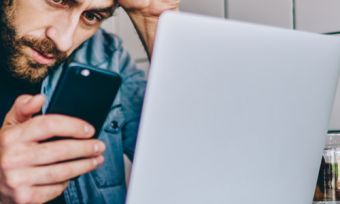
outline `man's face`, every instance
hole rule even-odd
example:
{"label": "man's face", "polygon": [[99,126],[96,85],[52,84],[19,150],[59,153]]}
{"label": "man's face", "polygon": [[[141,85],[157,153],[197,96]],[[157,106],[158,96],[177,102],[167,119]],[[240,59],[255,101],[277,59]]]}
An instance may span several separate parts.
{"label": "man's face", "polygon": [[102,21],[111,16],[114,8],[114,0],[2,0],[2,9],[0,18],[0,54],[0,58],[1,66],[10,71],[13,76],[30,81],[32,83],[41,81],[55,65],[59,64],[69,56],[77,48],[86,40],[93,36],[98,29]]}

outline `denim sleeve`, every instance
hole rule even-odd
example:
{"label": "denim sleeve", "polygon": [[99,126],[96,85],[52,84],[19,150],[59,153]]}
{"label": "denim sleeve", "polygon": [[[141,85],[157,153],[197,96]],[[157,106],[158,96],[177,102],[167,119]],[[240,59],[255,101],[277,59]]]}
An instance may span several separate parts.
{"label": "denim sleeve", "polygon": [[136,65],[127,52],[121,47],[120,66],[120,71],[123,81],[120,92],[121,102],[122,106],[122,110],[125,120],[121,128],[122,132],[123,148],[125,153],[132,162],[133,159],[136,143],[138,131],[142,108],[146,85],[146,81],[144,71],[138,69]]}

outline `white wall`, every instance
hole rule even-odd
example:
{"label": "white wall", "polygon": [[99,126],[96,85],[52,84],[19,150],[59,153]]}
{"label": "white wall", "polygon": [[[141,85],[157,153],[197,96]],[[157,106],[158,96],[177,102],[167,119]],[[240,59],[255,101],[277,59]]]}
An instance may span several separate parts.
{"label": "white wall", "polygon": [[[182,10],[202,14],[208,14],[213,16],[224,17],[232,19],[282,27],[292,29],[321,33],[327,33],[336,34],[340,33],[340,0],[257,0],[215,0],[211,3],[207,0],[202,4],[196,3],[198,0],[183,0]],[[340,84],[339,84],[330,125],[330,129],[335,130],[340,130]],[[222,4],[225,10],[226,11],[221,11]]]}
{"label": "white wall", "polygon": [[227,14],[227,18],[240,20],[245,21],[249,21],[262,24],[273,25],[288,28],[293,28],[293,18],[292,16],[293,4],[291,0],[228,0],[226,6]]}
{"label": "white wall", "polygon": [[340,1],[338,0],[295,0],[296,14],[296,21],[295,19],[297,29],[302,30],[323,33],[336,32],[340,32]]}
{"label": "white wall", "polygon": [[225,8],[226,4],[225,0],[181,0],[180,10],[184,11],[189,12],[197,13],[207,15],[218,17],[224,17],[226,16],[226,12]]}

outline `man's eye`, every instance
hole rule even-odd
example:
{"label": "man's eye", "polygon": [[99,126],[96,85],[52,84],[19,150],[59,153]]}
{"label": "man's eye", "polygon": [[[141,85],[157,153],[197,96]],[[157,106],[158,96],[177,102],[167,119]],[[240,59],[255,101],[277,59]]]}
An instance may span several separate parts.
{"label": "man's eye", "polygon": [[66,0],[48,0],[49,3],[53,5],[58,5],[56,6],[61,5],[66,5],[67,4]]}
{"label": "man's eye", "polygon": [[65,4],[65,0],[50,0],[54,2],[52,3],[59,4]]}
{"label": "man's eye", "polygon": [[95,25],[101,22],[103,18],[102,16],[101,18],[101,16],[91,12],[86,12],[83,14],[85,21],[85,23],[89,25]]}

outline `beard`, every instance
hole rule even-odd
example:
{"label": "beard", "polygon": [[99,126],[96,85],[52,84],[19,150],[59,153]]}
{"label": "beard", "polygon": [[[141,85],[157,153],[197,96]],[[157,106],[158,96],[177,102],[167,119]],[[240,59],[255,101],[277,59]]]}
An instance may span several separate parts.
{"label": "beard", "polygon": [[[12,76],[16,78],[25,80],[31,83],[37,83],[42,81],[48,74],[52,69],[61,63],[67,58],[67,54],[58,50],[54,42],[48,38],[42,39],[38,39],[31,36],[25,36],[19,37],[13,24],[13,20],[15,16],[15,11],[12,5],[12,1],[6,0],[0,0],[1,7],[0,10],[0,48],[1,52],[0,57],[0,68],[5,70],[9,72]],[[54,59],[54,63],[48,65],[39,63],[32,59],[32,58],[23,52],[25,48],[30,48],[46,56],[50,56]]]}

